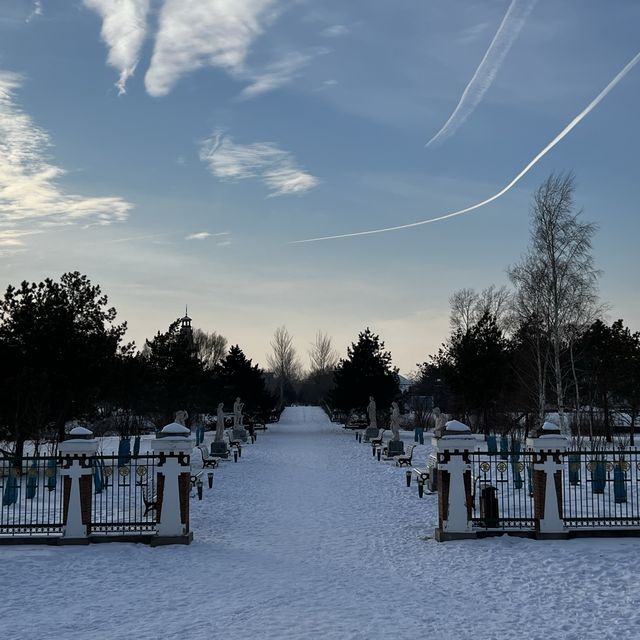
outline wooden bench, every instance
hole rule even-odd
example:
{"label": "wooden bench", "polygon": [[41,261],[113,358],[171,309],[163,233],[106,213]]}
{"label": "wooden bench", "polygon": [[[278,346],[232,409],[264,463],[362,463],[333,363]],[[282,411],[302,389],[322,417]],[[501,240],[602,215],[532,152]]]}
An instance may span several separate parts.
{"label": "wooden bench", "polygon": [[202,468],[216,468],[219,463],[219,459],[216,457],[211,457],[206,446],[202,444],[197,447],[200,452],[202,456]]}
{"label": "wooden bench", "polygon": [[408,445],[408,451],[404,454],[394,456],[394,461],[395,459],[396,466],[411,466],[412,462],[412,458],[414,449],[415,449],[416,445]]}

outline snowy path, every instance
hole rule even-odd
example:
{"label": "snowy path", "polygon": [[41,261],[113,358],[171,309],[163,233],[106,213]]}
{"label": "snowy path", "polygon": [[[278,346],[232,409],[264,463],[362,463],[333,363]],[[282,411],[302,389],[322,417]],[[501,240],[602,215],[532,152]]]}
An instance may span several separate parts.
{"label": "snowy path", "polygon": [[[154,640],[168,638],[241,640],[422,638],[435,639],[596,639],[640,637],[640,611],[635,560],[640,543],[636,539],[539,542],[511,538],[439,544],[424,537],[432,535],[436,517],[435,495],[419,500],[415,487],[406,489],[403,470],[375,461],[368,446],[357,444],[353,435],[330,423],[318,408],[287,408],[280,422],[259,435],[256,445],[244,447],[240,463],[227,463],[217,471],[214,492],[206,490],[203,502],[191,501],[194,542],[190,547],[149,548],[141,545],[117,544],[82,547],[0,547],[0,637],[7,640],[32,638],[76,640],[81,638]],[[414,459],[424,464],[429,447],[419,447]]]}

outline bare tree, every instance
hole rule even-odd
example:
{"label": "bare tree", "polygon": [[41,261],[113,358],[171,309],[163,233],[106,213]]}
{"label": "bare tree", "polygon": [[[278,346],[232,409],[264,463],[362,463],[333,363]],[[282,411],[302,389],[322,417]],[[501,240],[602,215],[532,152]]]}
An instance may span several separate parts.
{"label": "bare tree", "polygon": [[450,310],[450,325],[452,332],[459,330],[464,332],[468,331],[475,322],[475,311],[478,300],[478,294],[473,288],[463,288],[453,293],[449,298]]}
{"label": "bare tree", "polygon": [[316,335],[315,342],[310,345],[309,355],[311,372],[315,374],[325,374],[334,369],[338,361],[338,352],[333,348],[331,337],[319,330]]}
{"label": "bare tree", "polygon": [[464,288],[453,293],[449,300],[450,306],[450,326],[453,331],[461,330],[465,332],[474,325],[486,314],[491,316],[502,329],[506,328],[509,312],[511,295],[506,286],[497,287],[492,285],[478,293],[473,288]]}
{"label": "bare tree", "polygon": [[228,342],[226,338],[214,331],[209,333],[200,329],[195,329],[193,333],[193,340],[197,355],[204,364],[206,369],[211,369],[223,359],[226,355]]}
{"label": "bare tree", "polygon": [[296,350],[293,344],[293,338],[288,332],[285,326],[277,328],[271,341],[272,353],[267,356],[267,362],[279,386],[280,404],[284,404],[284,390],[285,384],[294,382],[300,377],[302,368],[297,356]]}
{"label": "bare tree", "polygon": [[551,175],[539,188],[534,195],[531,238],[528,252],[515,267],[510,270],[510,277],[518,289],[517,297],[519,306],[541,322],[550,344],[551,363],[560,423],[564,425],[565,398],[561,352],[565,344],[570,326],[576,324],[576,315],[589,316],[597,298],[597,280],[599,273],[595,268],[591,252],[593,235],[596,229],[595,225],[580,221],[581,212],[573,213],[574,178],[571,174]]}
{"label": "bare tree", "polygon": [[[508,273],[516,288],[512,301],[514,321],[520,327],[520,338],[526,346],[530,354],[534,369],[532,377],[535,382],[531,392],[537,411],[538,420],[541,425],[545,421],[547,378],[549,362],[549,344],[548,329],[541,319],[543,276],[541,272],[541,267],[532,256],[525,256],[518,264],[510,268]],[[528,372],[517,371],[522,381],[528,383]]]}

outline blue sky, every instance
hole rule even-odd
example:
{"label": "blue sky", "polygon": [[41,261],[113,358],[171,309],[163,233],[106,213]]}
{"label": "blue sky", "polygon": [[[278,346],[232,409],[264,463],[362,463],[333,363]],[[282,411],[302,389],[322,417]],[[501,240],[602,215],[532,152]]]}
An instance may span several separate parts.
{"label": "blue sky", "polygon": [[[586,218],[599,224],[595,247],[603,300],[635,330],[640,329],[638,286],[638,173],[640,65],[631,69],[602,102],[503,197],[466,215],[402,231],[304,244],[289,241],[395,226],[437,216],[477,203],[499,191],[610,82],[639,51],[640,4],[632,0],[537,0],[332,1],[288,0],[3,0],[0,6],[0,267],[5,285],[79,270],[104,287],[138,344],[173,321],[188,304],[195,326],[219,331],[263,364],[276,326],[287,325],[303,358],[318,328],[330,334],[341,353],[366,325],[379,332],[404,373],[433,353],[448,334],[448,298],[455,289],[506,283],[505,269],[527,248],[531,193],[552,171],[573,170],[577,181],[576,199]],[[451,116],[475,73],[476,78],[455,121],[436,142],[425,147]]]}

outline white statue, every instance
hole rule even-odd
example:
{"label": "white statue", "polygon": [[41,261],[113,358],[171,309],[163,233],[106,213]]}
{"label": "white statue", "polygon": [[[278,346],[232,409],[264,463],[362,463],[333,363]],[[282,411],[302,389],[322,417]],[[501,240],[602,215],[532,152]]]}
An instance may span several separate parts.
{"label": "white statue", "polygon": [[373,396],[369,396],[369,403],[367,407],[367,411],[369,419],[369,423],[371,428],[377,428],[377,421],[376,404]]}
{"label": "white statue", "polygon": [[244,403],[241,402],[239,408],[240,415],[239,416],[239,425],[242,426],[243,426],[243,411]]}
{"label": "white statue", "polygon": [[435,407],[433,410],[434,422],[434,434],[436,437],[440,437],[444,431],[446,422],[446,417],[441,411],[439,407]]}
{"label": "white statue", "polygon": [[391,439],[394,441],[400,441],[400,435],[399,431],[400,425],[400,411],[397,402],[392,402],[391,421],[391,430],[393,435]]}
{"label": "white statue", "polygon": [[188,412],[183,410],[180,410],[175,413],[175,416],[174,421],[178,424],[183,425],[181,426],[186,426],[186,422],[188,419]]}
{"label": "white statue", "polygon": [[224,428],[225,424],[224,419],[224,403],[219,403],[217,407],[216,430],[214,440],[216,442],[224,442]]}
{"label": "white statue", "polygon": [[242,410],[243,404],[240,400],[240,397],[237,397],[235,401],[233,406],[234,420],[234,427],[239,427],[242,423]]}

